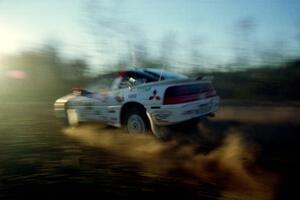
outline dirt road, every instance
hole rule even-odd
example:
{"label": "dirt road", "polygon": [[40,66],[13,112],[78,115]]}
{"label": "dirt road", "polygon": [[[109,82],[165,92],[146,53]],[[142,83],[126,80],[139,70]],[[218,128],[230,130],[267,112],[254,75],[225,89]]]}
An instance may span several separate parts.
{"label": "dirt road", "polygon": [[81,197],[86,198],[107,195],[118,198],[167,198],[171,196],[186,199],[294,199],[291,195],[298,195],[297,187],[299,166],[297,160],[299,156],[299,107],[279,106],[222,106],[216,117],[209,121],[201,121],[195,125],[186,123],[173,127],[174,135],[171,141],[160,141],[150,135],[128,135],[121,130],[96,124],[85,124],[76,128],[66,128],[53,117],[51,105],[43,104],[7,104],[0,107],[0,198],[11,199],[21,199],[25,197],[37,197],[45,199]]}

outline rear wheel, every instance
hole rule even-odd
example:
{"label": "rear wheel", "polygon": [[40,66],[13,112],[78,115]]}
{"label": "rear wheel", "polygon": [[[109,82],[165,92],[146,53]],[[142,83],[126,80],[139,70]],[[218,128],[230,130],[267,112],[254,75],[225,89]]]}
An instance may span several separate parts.
{"label": "rear wheel", "polygon": [[130,109],[129,109],[125,117],[125,123],[128,133],[133,134],[140,134],[140,133],[144,134],[148,131],[149,127],[149,121],[146,115],[146,113],[144,109],[138,107],[134,107]]}

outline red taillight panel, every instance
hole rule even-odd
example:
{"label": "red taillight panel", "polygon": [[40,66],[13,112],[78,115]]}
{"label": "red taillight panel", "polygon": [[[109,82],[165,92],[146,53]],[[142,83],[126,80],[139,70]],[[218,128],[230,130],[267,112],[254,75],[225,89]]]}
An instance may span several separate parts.
{"label": "red taillight panel", "polygon": [[194,94],[196,95],[187,95],[183,96],[169,97],[166,96],[164,99],[164,104],[175,104],[182,103],[186,102],[193,101],[200,99],[200,95],[198,94]]}
{"label": "red taillight panel", "polygon": [[210,83],[202,83],[198,84],[195,84],[179,86],[174,86],[167,88],[165,94],[163,103],[166,104],[176,104],[194,101],[211,97],[216,96],[216,92]]}
{"label": "red taillight panel", "polygon": [[211,90],[207,92],[206,91],[205,98],[213,97],[217,95],[215,90],[213,89]]}

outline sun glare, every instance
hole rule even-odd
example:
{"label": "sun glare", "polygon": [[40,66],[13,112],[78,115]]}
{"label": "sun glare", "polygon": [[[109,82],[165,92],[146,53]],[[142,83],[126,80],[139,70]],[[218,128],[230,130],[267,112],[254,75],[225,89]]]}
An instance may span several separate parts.
{"label": "sun glare", "polygon": [[8,26],[0,22],[0,55],[5,54],[15,53],[17,51],[21,48],[22,41],[24,41],[26,34],[25,32],[17,29],[13,27]]}

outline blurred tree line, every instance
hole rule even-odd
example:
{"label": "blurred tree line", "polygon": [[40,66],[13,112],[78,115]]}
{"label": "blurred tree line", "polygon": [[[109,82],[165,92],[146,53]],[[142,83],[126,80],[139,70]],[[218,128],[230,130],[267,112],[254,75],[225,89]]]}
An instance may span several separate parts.
{"label": "blurred tree line", "polygon": [[300,101],[300,95],[298,87],[300,84],[300,59],[296,59],[298,60],[291,61],[276,67],[272,66],[263,66],[259,68],[252,68],[241,71],[213,72],[203,72],[199,71],[193,73],[193,75],[200,76],[208,75],[214,77],[213,81],[216,89],[221,98],[226,99],[246,100],[253,101],[259,100],[274,101]]}
{"label": "blurred tree line", "polygon": [[27,51],[14,55],[6,56],[1,59],[0,68],[1,72],[0,77],[0,101],[9,102],[21,102],[19,101],[34,102],[42,101],[45,102],[54,102],[55,99],[71,91],[72,86],[84,85],[87,80],[86,73],[88,66],[84,59],[76,59],[68,60],[60,56],[56,48],[51,45],[46,45],[39,49]]}
{"label": "blurred tree line", "polygon": [[[40,101],[52,103],[57,98],[71,92],[72,87],[77,86],[83,86],[92,78],[88,76],[88,71],[89,67],[84,59],[67,59],[60,56],[56,48],[50,45],[47,45],[42,48],[25,52],[7,57],[1,60],[0,95],[0,101],[13,102],[25,101],[28,102],[35,102]],[[300,96],[298,88],[300,77],[300,59],[288,62],[279,66],[264,66],[257,68],[250,68],[241,70],[215,71],[207,71],[200,68],[194,69],[187,74],[191,76],[202,76],[207,75],[214,76],[214,85],[217,90],[219,95],[224,99],[250,100],[251,101],[259,100],[280,101],[300,101]],[[138,58],[139,65],[143,67],[154,68],[162,68],[172,70],[169,64],[163,58],[159,59],[152,59],[141,55]],[[121,60],[117,65],[107,66],[108,69],[114,70],[131,65],[128,60]],[[17,71],[24,73],[22,77],[17,77],[11,76],[10,71]]]}
{"label": "blurred tree line", "polygon": [[[89,67],[84,60],[80,59],[66,60],[59,56],[56,49],[50,46],[47,46],[37,51],[33,51],[25,52],[21,54],[8,57],[1,61],[2,76],[0,82],[1,101],[6,101],[10,102],[19,101],[41,101],[52,102],[57,98],[70,92],[72,87],[77,86],[83,86],[90,80],[86,73]],[[243,70],[241,71],[211,72],[195,70],[188,74],[191,76],[202,76],[207,75],[214,76],[214,85],[220,96],[224,99],[248,100],[252,101],[259,100],[284,101],[300,101],[300,96],[298,86],[300,79],[300,58],[277,67],[268,66]],[[139,59],[143,67],[166,68],[172,69],[165,65],[164,61],[145,59]],[[24,72],[26,76],[20,79],[6,75],[11,70],[16,70]],[[126,66],[126,63],[119,63],[118,66]]]}
{"label": "blurred tree line", "polygon": [[[94,39],[92,43],[84,43],[82,49],[93,49],[94,56],[100,60],[99,64],[102,71],[91,71],[86,61],[82,58],[67,59],[59,54],[60,44],[52,41],[38,49],[26,51],[22,53],[1,58],[0,63],[0,101],[42,101],[52,103],[57,98],[71,92],[72,87],[83,86],[92,78],[100,73],[135,67],[164,69],[186,73],[191,76],[198,76],[209,75],[214,76],[214,85],[222,99],[283,101],[300,101],[300,96],[297,89],[300,78],[300,56],[289,57],[285,54],[284,43],[279,39],[275,40],[274,45],[270,47],[264,47],[256,40],[255,35],[257,23],[252,17],[243,18],[234,25],[233,36],[233,56],[230,63],[222,65],[214,63],[218,53],[211,56],[205,54],[205,47],[207,40],[201,35],[194,35],[185,42],[180,41],[175,31],[166,33],[160,40],[151,41],[143,30],[136,25],[126,23],[122,18],[122,14],[119,9],[119,1],[113,1],[113,5],[92,1],[87,1],[86,13],[88,13],[86,23],[88,27],[90,38]],[[9,72],[15,70],[20,71],[27,76],[21,78],[11,76]],[[150,52],[158,52],[154,55]],[[300,40],[298,36],[299,45]]]}

